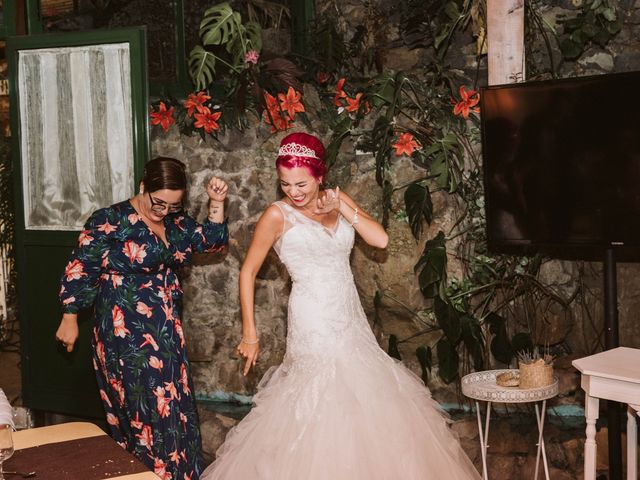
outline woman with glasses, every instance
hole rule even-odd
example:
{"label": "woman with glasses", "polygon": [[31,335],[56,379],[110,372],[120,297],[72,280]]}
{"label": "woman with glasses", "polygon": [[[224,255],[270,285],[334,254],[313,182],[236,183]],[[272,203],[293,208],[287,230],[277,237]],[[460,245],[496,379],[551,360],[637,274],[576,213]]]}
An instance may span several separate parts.
{"label": "woman with glasses", "polygon": [[192,383],[181,322],[181,289],[178,276],[179,269],[190,262],[193,254],[220,250],[228,243],[228,232],[223,205],[227,192],[227,184],[214,176],[206,186],[209,199],[208,218],[200,225],[184,211],[182,203],[186,188],[185,167],[180,161],[169,158],[155,158],[146,164],[138,195],[130,199],[94,212],[87,222],[63,274],[60,298],[64,314],[55,336],[70,353],[78,337],[77,311],[93,305],[95,316],[93,332],[93,362],[99,389],[112,437],[124,448],[132,452],[162,479],[198,479],[202,469],[201,444]]}

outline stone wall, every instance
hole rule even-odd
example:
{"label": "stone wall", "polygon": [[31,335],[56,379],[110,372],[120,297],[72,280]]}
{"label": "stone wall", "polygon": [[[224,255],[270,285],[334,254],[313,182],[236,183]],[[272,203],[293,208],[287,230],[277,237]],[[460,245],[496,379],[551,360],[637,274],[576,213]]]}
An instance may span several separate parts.
{"label": "stone wall", "polygon": [[[256,315],[262,351],[257,367],[247,378],[241,377],[242,363],[234,352],[241,332],[238,298],[238,276],[240,265],[249,245],[254,226],[261,212],[278,197],[274,163],[278,144],[284,134],[273,135],[255,118],[245,132],[230,131],[215,140],[179,136],[174,126],[167,135],[154,129],[152,136],[153,155],[175,156],[188,165],[190,184],[188,203],[190,212],[199,218],[204,217],[206,201],[204,186],[211,175],[219,175],[230,184],[227,208],[230,224],[230,245],[227,254],[202,257],[184,275],[185,302],[184,321],[197,392],[202,396],[224,399],[229,392],[244,395],[253,394],[259,380],[268,369],[280,363],[285,347],[287,298],[290,286],[288,276],[272,251],[268,257],[256,282]],[[423,309],[427,303],[418,289],[413,269],[425,241],[441,229],[447,231],[455,218],[455,202],[445,195],[435,195],[434,201],[435,220],[419,243],[413,239],[407,223],[392,215],[389,229],[390,243],[386,251],[379,251],[357,241],[352,258],[352,266],[363,304],[381,345],[386,349],[389,335],[407,338],[421,330],[413,312]],[[583,300],[573,302],[569,311],[552,306],[533,322],[535,337],[560,346],[558,351],[568,354],[558,363],[562,392],[558,403],[581,404],[578,392],[578,377],[570,365],[570,359],[600,350],[603,346],[602,269],[599,263],[550,260],[543,265],[539,279],[563,298],[571,299],[577,291]],[[617,2],[624,23],[622,32],[604,48],[592,47],[576,62],[559,62],[559,51],[555,50],[554,61],[562,77],[640,70],[640,2]],[[375,181],[375,166],[370,154],[357,154],[352,144],[344,142],[338,168],[328,174],[328,184],[338,185],[373,215],[380,215],[380,190]],[[640,323],[635,318],[635,312],[640,310],[639,264],[620,264],[618,270],[620,336],[622,345],[640,347]],[[477,68],[473,40],[470,36],[460,36],[452,47],[451,65],[471,76]],[[207,449],[211,454],[233,421],[203,410],[203,430]],[[394,47],[393,54],[388,56],[388,67],[417,71],[426,59],[423,52]],[[404,157],[394,160],[390,174],[396,184],[407,183],[421,174],[410,161]],[[567,0],[540,7],[546,21],[558,28],[558,13],[574,14],[580,2]],[[419,374],[414,352],[417,346],[432,343],[437,337],[424,337],[401,344],[400,351],[406,364]],[[433,376],[429,385],[440,402],[455,402],[460,399],[454,385],[445,387]],[[342,10],[350,16],[341,20],[345,29],[363,15],[363,3],[352,0],[343,3]],[[384,291],[381,315],[374,321],[373,298],[376,291]],[[328,138],[326,128],[312,117],[313,133]],[[393,213],[403,210],[402,192],[393,196]],[[540,64],[549,61],[540,44],[533,55]],[[306,102],[317,102],[317,95],[307,86],[302,100]],[[333,2],[317,2],[320,14],[333,8]],[[388,41],[398,43],[398,31],[391,29]],[[452,261],[451,268],[456,270],[461,267]],[[480,64],[480,79],[486,77]]]}

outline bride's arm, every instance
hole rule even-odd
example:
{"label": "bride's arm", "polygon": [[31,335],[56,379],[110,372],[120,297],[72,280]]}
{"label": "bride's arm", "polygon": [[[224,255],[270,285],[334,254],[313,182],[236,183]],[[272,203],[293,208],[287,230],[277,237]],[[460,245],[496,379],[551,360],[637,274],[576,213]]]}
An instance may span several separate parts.
{"label": "bride's arm", "polygon": [[389,239],[387,233],[381,225],[372,217],[365,212],[344,192],[338,190],[340,202],[339,210],[341,215],[348,221],[367,244],[379,248],[386,248]]}
{"label": "bride's arm", "polygon": [[264,212],[258,221],[251,243],[240,271],[239,280],[240,301],[242,320],[242,339],[236,350],[246,359],[243,373],[246,377],[250,368],[255,365],[259,351],[259,346],[256,326],[254,316],[254,301],[255,279],[270,249],[282,231],[284,223],[282,214],[277,206],[273,205]]}

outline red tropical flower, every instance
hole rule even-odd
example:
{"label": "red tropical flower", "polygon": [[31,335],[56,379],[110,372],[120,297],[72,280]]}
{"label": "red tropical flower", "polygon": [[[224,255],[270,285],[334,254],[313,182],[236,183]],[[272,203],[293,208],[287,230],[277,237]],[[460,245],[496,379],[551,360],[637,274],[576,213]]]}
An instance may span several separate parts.
{"label": "red tropical flower", "polygon": [[[157,343],[151,334],[147,333],[146,333],[142,335],[145,340],[140,346],[140,348],[147,345],[151,345],[154,350],[154,351],[158,351],[159,347]],[[143,302],[138,302],[138,306],[139,304]],[[150,311],[152,310],[152,309],[148,307]]]}
{"label": "red tropical flower", "polygon": [[184,101],[184,107],[187,108],[187,113],[189,117],[192,117],[195,109],[199,113],[205,113],[209,112],[209,108],[204,105],[206,101],[212,99],[204,90],[199,92],[189,94],[188,98]]}
{"label": "red tropical flower", "polygon": [[168,110],[164,102],[159,103],[158,111],[152,111],[150,115],[152,125],[161,125],[161,126],[165,132],[169,130],[170,125],[175,123],[173,116],[174,107],[172,105]]}
{"label": "red tropical flower", "polygon": [[474,90],[466,91],[464,86],[460,86],[459,92],[461,100],[457,102],[454,98],[452,101],[455,105],[453,111],[454,115],[460,115],[467,120],[470,111],[475,113],[479,113],[479,107],[476,107],[480,100],[480,95],[478,91]]}
{"label": "red tropical flower", "polygon": [[322,85],[326,84],[329,80],[330,79],[330,75],[326,72],[320,71],[322,72],[318,72],[317,77],[318,83],[320,83]]}
{"label": "red tropical flower", "polygon": [[193,125],[197,128],[203,128],[206,133],[210,133],[215,130],[219,130],[219,126],[217,121],[221,116],[223,112],[206,112],[204,113],[196,113],[195,115],[196,121]]}
{"label": "red tropical flower", "polygon": [[343,104],[342,99],[347,98],[347,94],[346,93],[343,89],[344,84],[346,80],[345,78],[340,78],[336,86],[334,100],[334,105],[339,107],[344,105]]}
{"label": "red tropical flower", "polygon": [[169,453],[169,457],[170,461],[172,461],[176,463],[176,465],[180,463],[180,457],[179,453],[176,448],[175,450]]}
{"label": "red tropical flower", "polygon": [[177,391],[175,384],[172,382],[164,382],[166,392],[169,393],[170,398],[171,400],[176,399],[180,400],[180,397]]}
{"label": "red tropical flower", "polygon": [[166,397],[165,396],[165,390],[162,386],[157,386],[154,392],[153,392],[157,399],[157,411],[162,418],[169,416],[170,412],[170,406],[169,406],[171,399]]}
{"label": "red tropical flower", "polygon": [[130,423],[131,427],[139,430],[143,428],[143,424],[140,420],[139,416],[139,412],[136,412],[136,416],[135,419],[130,420]]}
{"label": "red tropical flower", "polygon": [[405,154],[409,156],[416,150],[420,148],[419,144],[418,144],[411,133],[402,133],[399,139],[396,143],[392,145],[395,150],[395,156],[401,156]]}
{"label": "red tropical flower", "polygon": [[278,98],[280,102],[280,106],[283,112],[286,111],[288,114],[291,120],[295,120],[295,114],[298,112],[303,112],[306,110],[301,102],[301,93],[295,91],[290,85],[286,95],[281,93],[278,94]]}
{"label": "red tropical flower", "polygon": [[346,107],[346,111],[348,112],[357,113],[360,107],[360,100],[363,94],[362,93],[358,93],[354,99],[350,98],[351,97],[346,97],[347,106]]}
{"label": "red tropical flower", "polygon": [[[161,371],[163,367],[163,360],[159,359],[158,358],[154,356],[150,356],[149,361],[149,365],[153,368],[157,369]],[[162,387],[157,387],[160,388]],[[163,391],[164,393],[164,388]]]}
{"label": "red tropical flower", "polygon": [[185,342],[184,335],[180,320],[176,319],[174,326],[176,333],[180,339],[181,347],[185,347]]}

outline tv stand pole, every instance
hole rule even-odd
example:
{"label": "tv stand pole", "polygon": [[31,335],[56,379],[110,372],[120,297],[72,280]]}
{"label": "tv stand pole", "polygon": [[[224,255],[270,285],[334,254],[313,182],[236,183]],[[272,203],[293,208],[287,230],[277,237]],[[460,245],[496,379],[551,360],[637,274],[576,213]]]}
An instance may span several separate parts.
{"label": "tv stand pole", "polygon": [[[619,346],[619,340],[617,290],[617,274],[614,248],[610,247],[605,250],[604,261],[604,287],[605,333],[605,349],[607,350],[615,348]],[[618,402],[607,401],[608,439],[609,467],[609,480],[622,480],[621,422],[620,405]]]}

